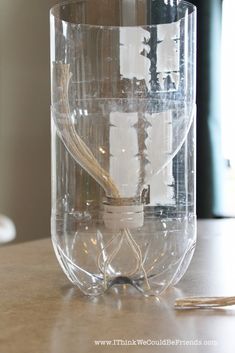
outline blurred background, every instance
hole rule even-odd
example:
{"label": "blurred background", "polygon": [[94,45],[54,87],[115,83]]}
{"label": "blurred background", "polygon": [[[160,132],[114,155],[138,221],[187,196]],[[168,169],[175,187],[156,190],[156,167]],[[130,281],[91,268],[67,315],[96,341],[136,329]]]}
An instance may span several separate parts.
{"label": "blurred background", "polygon": [[[12,243],[27,241],[50,236],[50,82],[49,59],[49,8],[60,1],[54,0],[0,0],[0,229],[5,227],[10,231],[2,236],[2,243],[13,239]],[[198,109],[197,120],[197,141],[198,145],[197,170],[197,214],[201,218],[235,217],[235,137],[235,118],[232,104],[235,98],[234,88],[235,76],[232,68],[235,61],[235,24],[231,16],[235,11],[235,0],[191,0],[198,8],[198,44],[197,105]],[[13,241],[15,230],[17,235]],[[176,1],[166,0],[172,3]]]}
{"label": "blurred background", "polygon": [[50,233],[49,225],[50,211],[50,83],[49,60],[49,8],[58,1],[44,0],[0,0],[0,7],[0,213],[9,217],[15,224],[17,234],[15,242],[26,241],[42,237],[48,237]]}

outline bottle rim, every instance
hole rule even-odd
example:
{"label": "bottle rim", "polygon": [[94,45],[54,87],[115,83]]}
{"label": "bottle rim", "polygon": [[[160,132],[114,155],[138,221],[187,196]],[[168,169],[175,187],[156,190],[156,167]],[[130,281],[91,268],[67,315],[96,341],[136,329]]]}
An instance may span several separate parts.
{"label": "bottle rim", "polygon": [[[68,20],[62,18],[59,14],[59,10],[62,8],[72,5],[81,4],[85,2],[84,0],[66,0],[56,5],[55,5],[50,8],[50,16],[51,16],[64,23],[75,26],[83,26],[89,28],[96,28],[107,29],[134,28],[155,28],[161,24],[167,24],[174,23],[177,21],[158,23],[160,24],[149,24],[125,25],[100,25],[85,23],[82,20],[80,24],[74,21],[66,21]],[[183,0],[179,0],[179,2],[177,5],[177,9],[181,3],[183,5],[189,10],[188,17],[195,16],[197,13],[197,7],[193,4],[188,1]],[[183,20],[186,16],[182,16],[179,20]],[[100,0],[91,0],[94,2],[100,2]],[[119,2],[119,0],[111,0],[114,2]],[[145,0],[146,2],[147,4],[147,0]]]}

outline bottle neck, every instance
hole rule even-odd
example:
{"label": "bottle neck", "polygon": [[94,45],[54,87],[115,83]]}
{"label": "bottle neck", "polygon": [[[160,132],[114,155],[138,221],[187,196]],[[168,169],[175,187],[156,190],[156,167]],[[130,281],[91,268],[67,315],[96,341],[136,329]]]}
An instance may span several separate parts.
{"label": "bottle neck", "polygon": [[144,223],[144,205],[140,201],[140,199],[122,199],[116,198],[118,199],[107,199],[107,202],[104,202],[104,207],[103,218],[106,228],[114,230],[119,230],[128,228],[129,229],[134,229],[141,228]]}

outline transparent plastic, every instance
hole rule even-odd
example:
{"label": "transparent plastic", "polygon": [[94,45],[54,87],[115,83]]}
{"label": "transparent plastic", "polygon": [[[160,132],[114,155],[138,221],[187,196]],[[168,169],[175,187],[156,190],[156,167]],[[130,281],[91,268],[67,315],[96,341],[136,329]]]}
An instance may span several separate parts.
{"label": "transparent plastic", "polygon": [[60,264],[68,278],[87,295],[98,295],[117,284],[131,284],[145,295],[158,295],[169,286],[177,283],[185,272],[190,262],[196,242],[195,187],[195,80],[196,10],[194,6],[184,1],[138,0],[84,0],[56,5],[51,11],[51,62],[52,104],[51,108],[52,154],[52,203],[51,228],[53,245]]}

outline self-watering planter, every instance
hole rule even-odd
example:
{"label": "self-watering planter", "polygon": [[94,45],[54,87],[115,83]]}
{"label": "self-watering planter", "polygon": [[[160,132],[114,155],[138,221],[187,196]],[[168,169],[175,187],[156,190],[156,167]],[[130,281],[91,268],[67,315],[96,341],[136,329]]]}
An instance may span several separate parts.
{"label": "self-watering planter", "polygon": [[51,223],[53,244],[58,259],[68,278],[86,294],[97,295],[118,284],[130,284],[146,295],[158,295],[169,286],[176,284],[185,272],[192,256],[196,241],[195,186],[195,41],[196,8],[185,1],[141,0],[82,0],[54,6],[51,11],[51,54],[52,98],[51,114],[52,134],[52,214]]}

